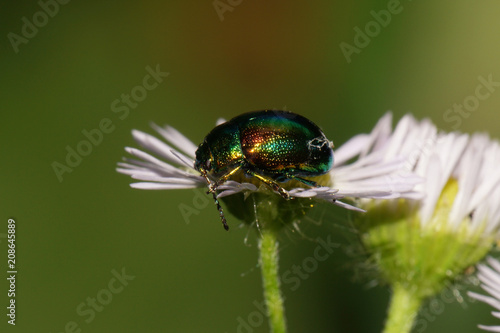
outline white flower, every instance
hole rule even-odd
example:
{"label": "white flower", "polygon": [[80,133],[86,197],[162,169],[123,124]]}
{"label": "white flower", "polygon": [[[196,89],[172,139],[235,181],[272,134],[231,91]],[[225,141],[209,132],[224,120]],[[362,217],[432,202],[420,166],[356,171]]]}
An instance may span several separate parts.
{"label": "white flower", "polygon": [[[409,197],[414,196],[413,188],[420,179],[408,173],[403,177],[394,177],[404,165],[404,159],[396,156],[390,159],[381,155],[378,150],[380,143],[389,141],[391,115],[387,114],[379,122],[371,134],[358,135],[339,148],[335,153],[334,164],[330,173],[333,186],[309,188],[298,187],[288,191],[291,197],[314,197],[330,201],[339,206],[354,210],[363,210],[339,200],[346,197],[365,198],[393,198],[401,196]],[[126,147],[125,150],[136,159],[124,158],[124,162],[118,163],[117,171],[143,182],[131,183],[132,188],[160,190],[165,189],[181,189],[201,187],[207,187],[207,182],[194,167],[195,154],[197,146],[175,129],[169,126],[161,127],[152,123],[152,127],[165,141],[159,139],[149,134],[136,130],[132,130],[132,135],[139,145],[156,156],[135,148]],[[244,191],[257,191],[258,187],[251,183],[229,180],[217,187],[219,198]],[[351,164],[347,163],[354,158],[357,160]],[[219,119],[218,124],[225,122]]]}
{"label": "white flower", "polygon": [[416,121],[410,114],[401,119],[392,133],[385,128],[374,143],[370,153],[387,161],[399,156],[405,159],[404,172],[395,176],[406,179],[406,175],[421,177],[424,181],[415,186],[413,200],[363,200],[360,205],[368,210],[366,214],[358,215],[354,222],[359,229],[363,243],[380,273],[381,278],[391,285],[393,294],[385,330],[389,332],[409,332],[422,301],[440,292],[468,267],[480,261],[490,250],[499,231],[500,215],[500,144],[484,134],[471,135],[439,132],[429,120]]}
{"label": "white flower", "polygon": [[[492,311],[492,315],[497,318],[500,318],[500,295],[500,262],[490,256],[487,260],[489,265],[481,264],[477,265],[478,271],[478,277],[482,283],[481,287],[492,296],[487,296],[473,292],[468,292],[468,295],[495,308],[497,311]],[[492,332],[500,332],[500,326],[492,326],[478,325],[478,327],[484,330]]]}
{"label": "white flower", "polygon": [[373,155],[380,154],[385,162],[398,157],[405,157],[405,166],[403,172],[395,175],[400,178],[413,177],[419,177],[425,180],[414,187],[413,197],[408,193],[404,196],[418,199],[420,223],[424,226],[431,224],[436,217],[439,202],[445,189],[451,182],[456,181],[457,185],[457,193],[449,204],[449,210],[446,219],[451,231],[457,231],[466,220],[470,235],[477,231],[487,235],[498,232],[500,221],[500,173],[497,168],[500,163],[500,146],[498,142],[492,140],[485,134],[475,134],[471,136],[457,133],[438,133],[434,125],[429,120],[416,121],[410,114],[400,120],[393,133],[389,135],[386,125],[380,126],[384,128],[374,141]]}

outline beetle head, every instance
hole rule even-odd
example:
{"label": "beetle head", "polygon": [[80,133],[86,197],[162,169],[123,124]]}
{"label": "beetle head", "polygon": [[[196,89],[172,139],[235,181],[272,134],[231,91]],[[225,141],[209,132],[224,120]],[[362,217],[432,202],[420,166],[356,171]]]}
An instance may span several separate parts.
{"label": "beetle head", "polygon": [[199,146],[196,152],[195,167],[198,170],[203,173],[203,171],[205,172],[209,172],[212,170],[213,164],[213,158],[210,149],[207,144],[205,140]]}
{"label": "beetle head", "polygon": [[209,147],[205,140],[199,146],[195,154],[195,162],[194,166],[200,172],[207,182],[208,188],[208,193],[212,193],[213,198],[217,208],[223,225],[226,231],[229,229],[221,206],[217,198],[216,185],[209,179],[208,172],[212,171],[214,165],[213,161],[213,157]]}

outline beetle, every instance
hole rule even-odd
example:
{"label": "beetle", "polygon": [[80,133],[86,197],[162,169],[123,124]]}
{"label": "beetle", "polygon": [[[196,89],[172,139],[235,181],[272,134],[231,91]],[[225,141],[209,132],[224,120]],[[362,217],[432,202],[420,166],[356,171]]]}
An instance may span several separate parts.
{"label": "beetle", "polygon": [[[288,111],[264,110],[245,113],[215,127],[204,139],[197,149],[195,156],[195,167],[207,181],[209,189],[207,193],[212,193],[224,227],[229,230],[221,207],[216,195],[217,187],[226,181],[239,170],[243,171],[245,175],[256,178],[276,191],[285,199],[290,199],[290,194],[279,184],[291,180],[296,180],[312,187],[318,186],[314,181],[303,178],[318,176],[329,172],[332,167],[334,158],[333,151],[333,143],[329,141],[319,127],[308,119],[302,116]],[[209,177],[215,178],[213,182]]]}

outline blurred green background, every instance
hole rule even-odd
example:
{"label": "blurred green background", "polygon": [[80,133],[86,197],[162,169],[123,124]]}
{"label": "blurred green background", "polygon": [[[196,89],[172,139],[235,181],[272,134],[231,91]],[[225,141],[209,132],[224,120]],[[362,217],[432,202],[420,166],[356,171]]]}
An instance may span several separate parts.
{"label": "blurred green background", "polygon": [[[429,117],[444,130],[499,132],[500,91],[495,91],[464,114],[448,111],[455,103],[472,102],[480,77],[500,80],[498,32],[500,28],[500,4],[496,1],[402,1],[386,26],[369,23],[394,1],[366,1],[349,3],[336,1],[305,2],[226,0],[215,2],[174,1],[71,1],[66,4],[44,1],[4,2],[1,12],[1,59],[0,204],[2,208],[0,234],[2,332],[72,332],[122,332],[266,332],[268,327],[254,302],[263,302],[255,237],[229,215],[230,232],[225,232],[211,203],[185,221],[179,209],[180,204],[191,206],[201,191],[142,191],[129,188],[130,178],[114,172],[125,146],[135,146],[130,131],[135,128],[152,132],[148,123],[171,124],[198,144],[210,130],[218,117],[229,118],[243,112],[267,108],[292,110],[314,120],[338,146],[355,134],[368,131],[387,110],[393,110],[396,120],[409,111],[420,118]],[[303,226],[304,235],[285,233],[281,239],[281,268],[283,273],[312,255],[317,244],[313,239],[330,235],[339,244],[335,252],[294,289],[284,286],[290,332],[381,332],[390,291],[377,285],[371,273],[362,270],[363,256],[345,211],[321,205]],[[477,332],[477,323],[496,324],[487,305],[439,301],[439,297],[420,318],[417,332]],[[17,327],[7,325],[6,239],[8,217],[17,221]],[[107,117],[114,126],[81,162],[59,180],[52,167],[53,162],[65,163],[67,145],[74,149],[85,137],[82,131],[95,129]],[[129,112],[112,112],[112,103],[142,84],[149,66],[170,74]],[[367,23],[372,37],[357,41],[361,47],[347,59],[340,46],[343,42],[355,47],[356,27],[364,31]],[[112,270],[135,277],[115,294],[108,292],[119,287]],[[86,303],[89,297],[108,303],[94,312]],[[53,17],[39,13],[44,5]],[[22,27],[35,21],[39,28]]]}

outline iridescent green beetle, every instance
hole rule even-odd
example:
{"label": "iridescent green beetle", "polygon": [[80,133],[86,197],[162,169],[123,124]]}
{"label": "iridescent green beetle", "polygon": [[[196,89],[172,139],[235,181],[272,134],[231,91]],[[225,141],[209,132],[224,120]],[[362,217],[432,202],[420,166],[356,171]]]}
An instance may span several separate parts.
{"label": "iridescent green beetle", "polygon": [[[279,193],[285,199],[290,199],[289,193],[279,184],[293,179],[313,187],[318,184],[302,177],[313,177],[327,173],[333,165],[333,144],[326,137],[319,127],[305,117],[286,111],[263,110],[246,113],[236,117],[214,128],[205,138],[196,151],[195,167],[206,179],[218,209],[224,228],[229,230],[221,207],[216,197],[217,187],[222,184],[239,170],[243,170],[246,175],[255,177]],[[211,182],[209,175],[217,180]]]}

